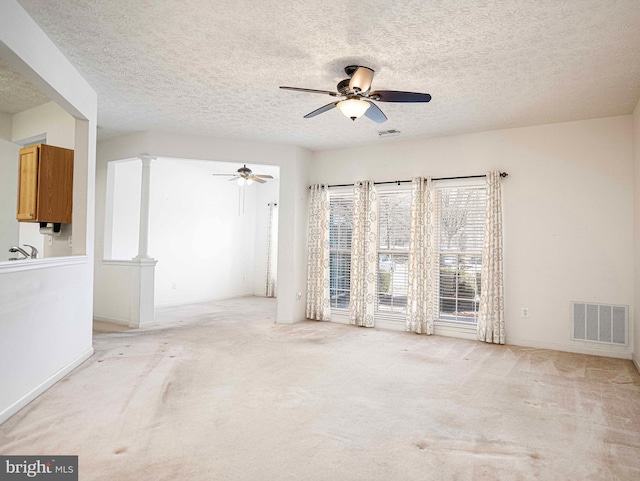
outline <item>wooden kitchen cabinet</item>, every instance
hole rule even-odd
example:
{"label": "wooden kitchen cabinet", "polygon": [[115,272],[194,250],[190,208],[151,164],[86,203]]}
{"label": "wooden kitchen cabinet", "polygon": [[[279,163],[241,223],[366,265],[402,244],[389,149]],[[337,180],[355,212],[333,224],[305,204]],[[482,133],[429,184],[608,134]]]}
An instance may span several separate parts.
{"label": "wooden kitchen cabinet", "polygon": [[20,149],[17,220],[23,222],[62,223],[71,223],[72,217],[73,189],[73,173],[74,151],[44,144],[39,144]]}

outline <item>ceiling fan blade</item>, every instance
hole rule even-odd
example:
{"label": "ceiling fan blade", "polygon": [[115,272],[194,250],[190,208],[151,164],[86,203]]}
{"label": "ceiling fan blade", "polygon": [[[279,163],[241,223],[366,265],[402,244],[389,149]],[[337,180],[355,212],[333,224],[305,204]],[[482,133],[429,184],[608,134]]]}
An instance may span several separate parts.
{"label": "ceiling fan blade", "polygon": [[339,93],[331,91],[302,88],[293,87],[281,86],[278,88],[288,90],[304,92],[316,93],[323,94],[327,94],[335,97],[340,95]]}
{"label": "ceiling fan blade", "polygon": [[218,173],[214,173],[210,175],[215,176],[231,176],[235,174],[228,174]]}
{"label": "ceiling fan blade", "polygon": [[238,178],[240,178],[240,176],[234,176],[230,179],[228,180],[230,181],[234,181]]}
{"label": "ceiling fan blade", "polygon": [[412,103],[419,102],[429,102],[431,99],[431,94],[386,90],[376,91],[372,92],[367,96],[373,100],[385,102],[408,102]]}
{"label": "ceiling fan blade", "polygon": [[266,183],[267,181],[262,179],[255,176],[251,177],[251,180],[258,183]]}
{"label": "ceiling fan blade", "polygon": [[261,175],[255,174],[254,177],[266,179],[273,179],[273,176],[269,175]]}
{"label": "ceiling fan blade", "polygon": [[368,101],[370,107],[365,111],[365,116],[377,123],[384,123],[387,119],[386,115],[381,111],[379,107],[372,102]]}
{"label": "ceiling fan blade", "polygon": [[336,107],[336,106],[339,102],[337,101],[332,103],[331,103],[324,106],[320,108],[315,110],[304,116],[304,118],[310,118],[318,115],[332,109]]}
{"label": "ceiling fan blade", "polygon": [[362,92],[367,92],[370,88],[374,73],[374,72],[371,68],[359,66],[353,74],[349,83],[349,90],[358,90]]}

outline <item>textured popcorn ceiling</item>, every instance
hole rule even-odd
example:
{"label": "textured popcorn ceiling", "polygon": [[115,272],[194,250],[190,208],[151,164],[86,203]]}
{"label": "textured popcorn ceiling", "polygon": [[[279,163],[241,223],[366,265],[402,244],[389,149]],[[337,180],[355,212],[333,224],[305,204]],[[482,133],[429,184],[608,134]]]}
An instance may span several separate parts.
{"label": "textured popcorn ceiling", "polygon": [[[315,150],[378,142],[377,130],[400,129],[402,138],[435,136],[631,113],[640,95],[640,0],[453,0],[445,1],[409,0],[298,0],[290,2],[275,0],[19,0],[24,7],[98,92],[101,137],[133,131],[157,130],[298,144]],[[390,120],[377,125],[364,117],[352,123],[336,109],[311,119],[302,119],[305,114],[333,100],[327,96],[278,90],[280,84],[333,91],[347,64],[362,64],[377,70],[372,88],[429,92],[434,98],[429,104],[379,104]]]}
{"label": "textured popcorn ceiling", "polygon": [[32,84],[0,58],[0,113],[14,114],[43,104],[50,100],[44,95]]}

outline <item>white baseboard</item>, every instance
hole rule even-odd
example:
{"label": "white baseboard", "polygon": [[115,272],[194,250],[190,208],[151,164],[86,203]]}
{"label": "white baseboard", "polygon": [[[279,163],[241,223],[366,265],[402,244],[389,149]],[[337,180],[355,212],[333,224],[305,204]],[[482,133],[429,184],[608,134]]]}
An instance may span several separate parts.
{"label": "white baseboard", "polygon": [[[439,336],[461,338],[471,340],[477,340],[477,335],[475,329],[471,329],[464,327],[460,327],[452,325],[437,324],[434,329],[434,334]],[[404,320],[384,318],[375,319],[375,328],[397,331],[398,332],[406,332]],[[333,314],[332,313],[331,322],[343,324],[350,324],[348,316],[341,313],[337,315]]]}
{"label": "white baseboard", "polygon": [[94,315],[92,320],[97,321],[104,322],[128,327],[132,329],[137,329],[149,327],[157,325],[157,324],[154,320],[141,323],[139,325],[134,322],[127,320],[122,319],[110,318],[102,316],[96,316]]}
{"label": "white baseboard", "polygon": [[459,338],[464,339],[477,341],[478,339],[477,332],[474,324],[471,328],[465,326],[461,326],[440,324],[436,323],[434,330],[434,334],[442,336]]}
{"label": "white baseboard", "polygon": [[553,343],[533,341],[520,339],[507,338],[506,345],[515,345],[519,346],[567,352],[606,357],[624,359],[632,359],[632,353],[623,351],[596,349],[574,345],[569,345]]}
{"label": "white baseboard", "polygon": [[632,360],[635,366],[639,373],[640,373],[640,359],[636,355],[634,352],[632,355]]}
{"label": "white baseboard", "polygon": [[375,319],[375,328],[378,328],[387,330],[391,330],[401,332],[406,332],[404,320],[400,321],[386,318]]}
{"label": "white baseboard", "polygon": [[129,321],[124,319],[120,319],[112,318],[101,316],[97,316],[93,315],[93,320],[98,321],[105,322],[118,325],[129,326]]}
{"label": "white baseboard", "polygon": [[128,327],[132,329],[141,329],[158,325],[159,324],[154,321],[156,320],[153,320],[144,322],[139,323],[131,322],[128,323]]}
{"label": "white baseboard", "polygon": [[[280,325],[291,325],[303,322],[308,320],[311,321],[310,319],[276,319],[273,323]],[[316,322],[324,322],[322,321],[313,321]]]}
{"label": "white baseboard", "polygon": [[35,399],[44,392],[76,368],[93,355],[94,351],[93,347],[91,347],[73,361],[62,368],[31,391],[0,413],[0,424],[4,423],[8,419]]}
{"label": "white baseboard", "polygon": [[337,323],[350,325],[348,314],[344,314],[340,313],[336,314],[337,313],[331,313],[331,319],[327,322],[332,322]]}
{"label": "white baseboard", "polygon": [[255,296],[251,291],[246,293],[241,293],[234,295],[226,297],[202,298],[198,299],[184,300],[175,302],[163,303],[155,303],[155,309],[169,308],[174,307],[178,307],[186,305],[197,304],[230,300],[248,297],[265,297],[263,296]]}

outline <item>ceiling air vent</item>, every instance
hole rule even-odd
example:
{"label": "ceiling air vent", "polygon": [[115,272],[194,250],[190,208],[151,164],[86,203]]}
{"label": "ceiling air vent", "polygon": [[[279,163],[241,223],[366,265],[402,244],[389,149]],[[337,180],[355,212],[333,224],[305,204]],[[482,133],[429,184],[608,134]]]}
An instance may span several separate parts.
{"label": "ceiling air vent", "polygon": [[401,131],[393,129],[389,129],[391,130],[386,130],[378,131],[378,134],[380,138],[385,138],[399,136]]}

